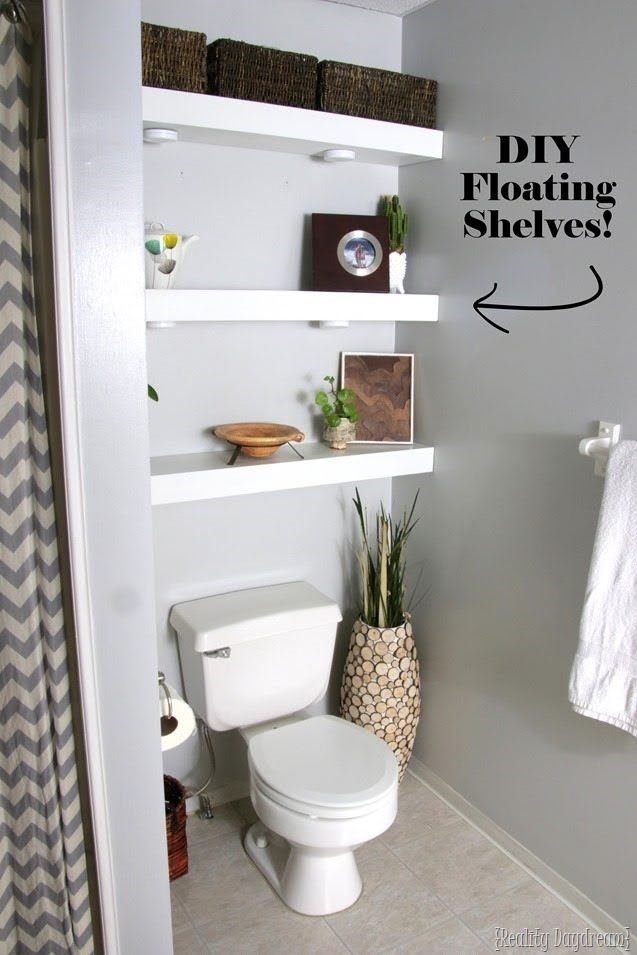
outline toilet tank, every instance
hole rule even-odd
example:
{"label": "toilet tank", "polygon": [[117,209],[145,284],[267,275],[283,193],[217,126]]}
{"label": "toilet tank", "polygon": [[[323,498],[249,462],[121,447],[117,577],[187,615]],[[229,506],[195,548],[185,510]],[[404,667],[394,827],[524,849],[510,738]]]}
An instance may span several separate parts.
{"label": "toilet tank", "polygon": [[176,631],[187,699],[195,711],[212,729],[220,731],[249,726],[296,712],[321,699],[327,689],[338,622],[343,618],[336,603],[305,582],[295,582],[210,596],[175,605],[170,612],[169,622]]}

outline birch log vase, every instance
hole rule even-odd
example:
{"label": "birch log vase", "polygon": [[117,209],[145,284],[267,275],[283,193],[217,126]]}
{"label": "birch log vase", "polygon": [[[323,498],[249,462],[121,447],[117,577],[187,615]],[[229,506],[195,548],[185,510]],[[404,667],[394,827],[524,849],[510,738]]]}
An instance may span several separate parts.
{"label": "birch log vase", "polygon": [[369,626],[360,617],[354,624],[344,668],[341,692],[341,717],[358,724],[385,741],[395,754],[399,767],[399,783],[403,777],[412,752],[420,713],[420,684],[418,659],[409,615],[406,613],[402,626],[381,628]]}

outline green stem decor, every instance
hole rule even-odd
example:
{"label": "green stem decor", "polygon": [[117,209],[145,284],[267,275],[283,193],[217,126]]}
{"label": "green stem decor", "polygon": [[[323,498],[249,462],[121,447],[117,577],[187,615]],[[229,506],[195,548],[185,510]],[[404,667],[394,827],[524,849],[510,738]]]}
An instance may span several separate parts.
{"label": "green stem decor", "polygon": [[376,518],[376,540],[371,540],[366,514],[357,487],[356,496],[353,500],[359,519],[362,537],[362,548],[358,556],[361,573],[362,595],[362,620],[369,625],[382,628],[401,626],[407,611],[405,597],[406,546],[410,534],[417,522],[413,517],[418,497],[417,491],[409,513],[405,512],[401,520],[397,523],[386,513],[382,504]]}
{"label": "green stem decor", "polygon": [[393,197],[386,196],[382,198],[382,214],[388,216],[389,236],[389,246],[390,252],[404,252],[409,223],[409,216],[403,211],[398,195],[391,196]]}

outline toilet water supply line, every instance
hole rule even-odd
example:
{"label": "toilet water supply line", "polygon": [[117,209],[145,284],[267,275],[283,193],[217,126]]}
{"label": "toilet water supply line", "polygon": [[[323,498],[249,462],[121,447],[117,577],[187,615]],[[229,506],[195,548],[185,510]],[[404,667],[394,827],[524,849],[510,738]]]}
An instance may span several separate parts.
{"label": "toilet water supply line", "polygon": [[[196,716],[196,721],[198,732],[205,742],[208,751],[210,763],[210,772],[205,784],[195,791],[186,788],[186,798],[193,798],[201,796],[209,803],[204,810],[206,815],[211,814],[209,797],[203,797],[203,795],[208,788],[216,774],[216,759],[209,727],[202,719]],[[172,698],[167,684],[163,672],[159,671],[158,676],[159,687],[164,693],[168,710],[168,719],[172,718]]]}
{"label": "toilet water supply line", "polygon": [[[200,718],[196,716],[196,721],[199,732],[203,737],[209,756],[211,766],[209,775],[206,781],[202,787],[196,791],[187,790],[187,798],[202,797],[209,801],[209,797],[203,795],[208,788],[216,774],[216,760],[210,730],[206,723]],[[210,806],[209,804],[204,812],[208,813]]]}

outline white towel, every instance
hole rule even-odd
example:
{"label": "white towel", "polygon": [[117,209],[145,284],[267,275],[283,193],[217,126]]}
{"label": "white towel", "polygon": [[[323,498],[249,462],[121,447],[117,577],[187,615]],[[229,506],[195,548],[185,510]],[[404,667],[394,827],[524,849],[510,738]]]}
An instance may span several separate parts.
{"label": "white towel", "polygon": [[615,725],[637,737],[637,441],[622,441],[612,449],[609,460],[589,574],[580,628],[579,642],[570,677],[569,700],[575,712]]}

